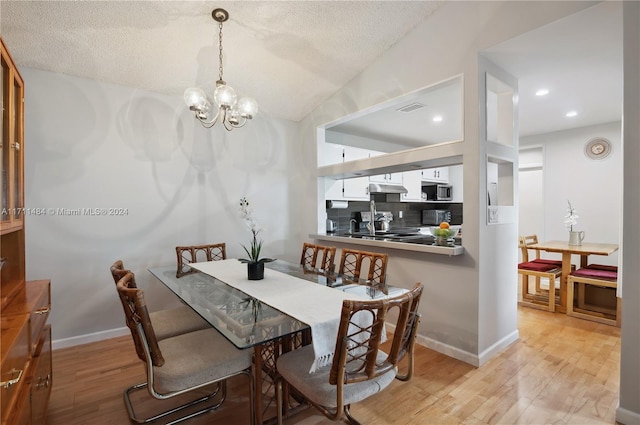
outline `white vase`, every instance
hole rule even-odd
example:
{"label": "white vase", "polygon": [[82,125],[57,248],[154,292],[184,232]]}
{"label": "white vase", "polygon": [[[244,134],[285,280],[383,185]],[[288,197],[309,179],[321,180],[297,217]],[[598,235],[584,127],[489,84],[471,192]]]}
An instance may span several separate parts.
{"label": "white vase", "polygon": [[579,246],[583,240],[585,235],[584,231],[570,231],[569,234],[569,245],[572,245]]}

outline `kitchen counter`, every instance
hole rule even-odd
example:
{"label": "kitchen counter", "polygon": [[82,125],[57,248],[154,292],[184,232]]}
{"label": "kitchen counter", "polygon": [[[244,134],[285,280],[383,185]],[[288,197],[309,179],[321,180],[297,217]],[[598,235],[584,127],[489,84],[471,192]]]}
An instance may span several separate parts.
{"label": "kitchen counter", "polygon": [[379,233],[374,236],[363,233],[310,234],[309,237],[314,239],[336,243],[344,243],[384,248],[428,253],[452,256],[462,255],[464,252],[464,247],[460,245],[461,239],[457,237],[455,246],[437,246],[432,244],[433,237],[426,235],[400,235],[399,237],[391,232],[387,234]]}

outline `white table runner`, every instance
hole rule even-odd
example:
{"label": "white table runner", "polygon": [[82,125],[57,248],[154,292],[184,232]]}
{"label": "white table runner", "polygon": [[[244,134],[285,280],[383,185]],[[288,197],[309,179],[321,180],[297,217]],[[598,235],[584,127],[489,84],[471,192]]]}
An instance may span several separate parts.
{"label": "white table runner", "polygon": [[233,287],[309,325],[312,333],[312,342],[315,354],[315,360],[309,372],[313,372],[318,368],[331,364],[337,336],[343,299],[349,299],[366,301],[368,298],[321,285],[274,270],[265,268],[264,279],[255,281],[247,279],[247,266],[236,259],[189,264],[190,266],[216,278]]}

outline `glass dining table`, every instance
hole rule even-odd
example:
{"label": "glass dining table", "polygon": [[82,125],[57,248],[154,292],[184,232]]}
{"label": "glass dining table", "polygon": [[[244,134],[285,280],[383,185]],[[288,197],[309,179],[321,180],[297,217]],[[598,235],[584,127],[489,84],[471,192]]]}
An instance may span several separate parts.
{"label": "glass dining table", "polygon": [[[219,278],[196,270],[179,278],[176,277],[176,265],[149,268],[150,273],[208,322],[239,349],[254,349],[255,406],[256,424],[273,423],[277,416],[275,397],[276,361],[281,354],[308,344],[312,342],[311,327],[306,323],[286,313],[271,306],[258,298],[250,296]],[[358,299],[377,299],[401,294],[405,289],[353,278],[322,270],[305,268],[298,264],[278,260],[265,265],[268,270],[273,270],[298,279],[344,292],[347,298],[352,297]],[[304,403],[295,397],[288,397],[288,415],[297,409],[305,407]]]}

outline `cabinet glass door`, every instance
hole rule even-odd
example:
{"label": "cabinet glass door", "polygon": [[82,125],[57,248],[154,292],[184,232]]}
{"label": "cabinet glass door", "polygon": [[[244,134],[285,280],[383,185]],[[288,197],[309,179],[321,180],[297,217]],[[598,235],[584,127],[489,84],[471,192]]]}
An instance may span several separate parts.
{"label": "cabinet glass door", "polygon": [[24,215],[23,181],[23,150],[24,130],[23,121],[24,107],[23,103],[24,93],[24,87],[23,82],[3,44],[1,54],[1,67],[2,73],[1,77],[2,119],[1,129],[2,133],[1,164],[2,168],[1,221],[0,229],[3,234],[22,228]]}
{"label": "cabinet glass door", "polygon": [[21,220],[24,215],[22,210],[24,206],[22,184],[23,172],[22,168],[23,164],[22,158],[23,154],[23,127],[21,124],[23,121],[23,87],[22,82],[14,78],[13,81],[13,100],[14,106],[11,114],[13,135],[13,143],[11,144],[12,160],[13,163],[11,179],[12,207],[13,220]]}
{"label": "cabinet glass door", "polygon": [[3,222],[9,219],[8,213],[9,207],[9,163],[10,157],[9,127],[8,106],[10,102],[8,97],[9,93],[10,77],[9,67],[3,53],[1,63],[1,81],[0,90],[2,102],[2,119],[0,124],[2,133],[2,147],[0,151],[1,159],[2,187],[1,185],[2,195],[2,206],[1,219]]}

